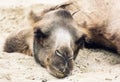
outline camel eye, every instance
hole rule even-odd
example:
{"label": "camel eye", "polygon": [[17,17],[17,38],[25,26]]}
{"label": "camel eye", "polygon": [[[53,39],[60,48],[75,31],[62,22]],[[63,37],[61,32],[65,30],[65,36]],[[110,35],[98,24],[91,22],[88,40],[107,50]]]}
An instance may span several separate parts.
{"label": "camel eye", "polygon": [[47,38],[48,37],[47,33],[43,33],[40,28],[36,28],[35,30],[34,28],[34,37],[38,39],[43,38]]}
{"label": "camel eye", "polygon": [[84,36],[81,37],[74,43],[80,47],[83,47],[84,45],[85,40]]}

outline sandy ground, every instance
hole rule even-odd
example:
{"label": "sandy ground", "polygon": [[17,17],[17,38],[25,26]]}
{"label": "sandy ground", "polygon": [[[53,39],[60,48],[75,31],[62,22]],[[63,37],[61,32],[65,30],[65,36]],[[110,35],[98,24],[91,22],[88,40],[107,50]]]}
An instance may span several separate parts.
{"label": "sandy ground", "polygon": [[46,70],[35,62],[33,57],[27,56],[23,54],[17,53],[7,53],[2,51],[3,48],[2,48],[5,41],[5,38],[12,32],[17,29],[25,28],[23,24],[26,18],[25,11],[27,11],[28,8],[34,8],[35,5],[33,6],[30,5],[41,3],[44,4],[54,5],[62,3],[62,2],[66,0],[0,0],[1,4],[0,2],[0,82],[120,82],[120,56],[116,54],[111,53],[103,50],[95,49],[97,50],[90,49],[86,49],[80,50],[79,54],[75,62],[74,68],[71,74],[67,77],[63,79],[58,79],[49,74]]}

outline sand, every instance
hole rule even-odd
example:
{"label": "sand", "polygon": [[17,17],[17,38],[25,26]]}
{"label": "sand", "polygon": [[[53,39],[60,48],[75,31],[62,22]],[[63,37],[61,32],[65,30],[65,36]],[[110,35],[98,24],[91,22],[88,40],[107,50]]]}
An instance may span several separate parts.
{"label": "sand", "polygon": [[[38,3],[49,5],[54,5],[59,4],[68,0],[1,0],[0,5],[0,82],[120,82],[120,56],[116,54],[104,50],[96,49],[88,49],[84,48],[83,50],[80,50],[79,54],[75,62],[74,68],[71,74],[67,77],[62,79],[58,79],[54,77],[47,72],[45,68],[41,67],[40,65],[36,63],[33,57],[18,53],[7,53],[2,51],[3,49],[3,45],[7,36],[12,32],[17,29],[25,28],[26,14],[26,12],[27,10],[32,8],[33,9],[35,8]],[[37,6],[37,7],[41,8],[42,5]]]}

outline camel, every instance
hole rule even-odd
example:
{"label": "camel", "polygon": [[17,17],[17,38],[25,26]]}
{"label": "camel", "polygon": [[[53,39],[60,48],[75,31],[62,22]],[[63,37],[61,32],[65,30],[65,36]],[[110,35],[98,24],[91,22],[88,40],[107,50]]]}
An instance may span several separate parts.
{"label": "camel", "polygon": [[35,13],[31,11],[29,15],[29,19],[31,22],[31,28],[25,29],[20,30],[22,31],[17,32],[12,36],[10,35],[7,39],[4,46],[4,51],[9,52],[18,52],[30,55],[33,55],[37,63],[39,63],[39,64],[47,69],[49,73],[58,78],[62,78],[68,76],[72,70],[74,65],[74,61],[76,58],[80,48],[81,50],[84,46],[89,47],[95,47],[108,49],[119,54],[120,54],[120,47],[119,45],[120,41],[120,37],[119,30],[120,32],[119,23],[119,4],[119,0],[114,1],[112,0],[111,1],[107,0],[99,0],[101,1],[95,0],[75,0],[69,3],[65,3],[58,6],[47,9],[40,14],[39,15],[33,14]]}
{"label": "camel", "polygon": [[[75,56],[78,52],[80,47],[84,47],[81,45],[84,43],[82,43],[84,39],[83,38],[84,36],[82,35],[83,33],[77,30],[77,25],[75,21],[73,19],[71,14],[67,11],[63,9],[58,9],[54,10],[49,9],[49,10],[45,11],[40,16],[35,14],[31,11],[29,15],[30,15],[29,18],[31,22],[32,28],[28,28],[13,32],[15,34],[11,34],[6,40],[4,48],[4,51],[11,53],[12,52],[17,52],[26,54],[31,56],[33,55],[37,63],[46,68],[50,74],[51,74],[58,78],[62,78],[69,75],[73,67]],[[78,38],[81,37],[80,39]],[[79,42],[80,41],[82,42]]]}

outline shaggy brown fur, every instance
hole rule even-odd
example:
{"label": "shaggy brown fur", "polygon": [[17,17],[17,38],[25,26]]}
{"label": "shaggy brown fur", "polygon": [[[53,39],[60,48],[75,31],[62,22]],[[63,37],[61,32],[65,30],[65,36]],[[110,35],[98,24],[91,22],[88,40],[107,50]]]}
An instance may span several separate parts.
{"label": "shaggy brown fur", "polygon": [[120,45],[119,47],[120,41],[120,22],[119,24],[120,20],[120,10],[119,6],[120,4],[120,0],[115,0],[117,1],[111,0],[112,1],[106,0],[98,0],[100,1],[96,0],[75,0],[72,2],[74,3],[69,5],[64,8],[65,9],[71,12],[73,15],[74,20],[80,25],[80,29],[81,27],[82,26],[85,31],[86,29],[86,43],[88,44],[92,44],[92,46],[97,47],[104,47],[111,50],[116,52],[120,54]]}

